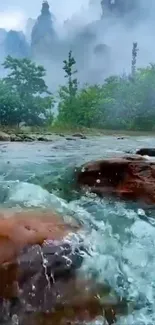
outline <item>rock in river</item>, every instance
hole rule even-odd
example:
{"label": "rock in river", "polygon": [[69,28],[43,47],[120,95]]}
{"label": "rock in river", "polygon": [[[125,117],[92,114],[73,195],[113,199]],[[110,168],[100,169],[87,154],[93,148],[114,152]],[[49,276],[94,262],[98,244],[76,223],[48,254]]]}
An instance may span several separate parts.
{"label": "rock in river", "polygon": [[[103,315],[103,306],[108,324],[112,324],[115,320],[115,312],[121,305],[116,298],[110,302],[105,300],[101,303],[97,294],[99,290],[92,281],[79,278],[77,275],[77,271],[83,263],[83,253],[88,254],[81,239],[72,245],[72,240],[65,236],[77,233],[81,228],[77,223],[71,224],[64,223],[63,218],[51,212],[45,211],[34,211],[14,213],[9,211],[2,211],[0,214],[0,318],[1,322],[8,321],[15,315],[18,319],[18,324],[25,325],[28,323],[32,325],[42,324],[46,325],[51,324],[55,325],[66,324],[70,321],[75,321],[75,323],[94,319],[98,315]],[[104,292],[105,289],[103,285],[100,291]]]}
{"label": "rock in river", "polygon": [[73,134],[73,137],[83,139],[87,139],[87,138],[84,134],[80,133],[77,133]]}
{"label": "rock in river", "polygon": [[142,148],[138,150],[137,150],[136,154],[143,156],[146,156],[155,157],[155,148]]}
{"label": "rock in river", "polygon": [[28,142],[41,141],[46,142],[53,141],[53,134],[46,134],[40,135],[42,134],[29,133],[25,133],[9,134],[2,132],[0,132],[0,141],[4,141],[19,142]]}
{"label": "rock in river", "polygon": [[0,141],[10,141],[10,136],[8,134],[1,131],[0,132]]}
{"label": "rock in river", "polygon": [[97,194],[103,197],[107,195],[114,195],[122,198],[136,200],[141,200],[148,204],[155,204],[155,162],[153,162],[137,155],[132,155],[130,156],[115,158],[105,159],[97,161],[93,161],[82,166],[80,170],[77,171],[77,182],[80,187],[84,189],[88,189],[92,192]]}

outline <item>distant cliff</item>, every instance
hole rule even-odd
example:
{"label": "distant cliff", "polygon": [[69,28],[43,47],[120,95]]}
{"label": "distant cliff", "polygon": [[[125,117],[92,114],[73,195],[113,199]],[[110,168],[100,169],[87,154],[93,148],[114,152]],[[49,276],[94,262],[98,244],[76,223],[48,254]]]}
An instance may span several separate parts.
{"label": "distant cliff", "polygon": [[[41,13],[37,19],[33,27],[31,35],[31,51],[33,58],[44,55],[46,56],[49,55],[52,50],[53,42],[55,42],[57,38],[56,32],[55,32],[53,24],[53,17],[49,9],[49,5],[47,1],[43,1],[41,12]],[[52,56],[52,51],[51,54]]]}
{"label": "distant cliff", "polygon": [[10,30],[10,31],[6,33],[6,36],[4,40],[4,47],[5,55],[10,55],[14,57],[20,58],[29,56],[30,54],[30,49],[25,37],[26,36],[22,33],[24,32],[19,32],[12,30]]}
{"label": "distant cliff", "polygon": [[134,12],[134,10],[138,8],[138,1],[134,0],[101,0],[102,14],[102,18],[109,10],[109,13],[113,13],[115,15],[122,16],[127,15]]}
{"label": "distant cliff", "polygon": [[27,39],[30,44],[31,42],[31,38],[32,30],[35,24],[36,20],[31,18],[30,17],[27,21],[25,31],[26,40]]}
{"label": "distant cliff", "polygon": [[[47,1],[43,1],[40,15],[35,19],[29,18],[26,25],[25,35],[21,32],[11,30],[8,32],[0,28],[0,61],[3,61],[5,56],[10,55],[18,58],[25,57],[29,57],[34,60],[43,65],[47,71],[47,79],[51,82],[51,70],[54,76],[53,82],[56,86],[64,81],[64,73],[62,69],[62,62],[67,56],[69,51],[72,50],[77,62],[77,68],[79,72],[80,81],[87,81],[92,82],[104,78],[107,69],[109,69],[110,61],[110,48],[105,45],[97,36],[102,29],[103,31],[102,18],[89,24],[86,24],[78,28],[73,28],[74,22],[72,19],[64,23],[64,30],[66,30],[66,35],[63,39],[59,39],[54,27],[54,19]],[[104,0],[104,6],[106,5],[108,10],[113,10],[110,6],[110,0]],[[103,5],[103,0],[102,1],[102,7]]]}

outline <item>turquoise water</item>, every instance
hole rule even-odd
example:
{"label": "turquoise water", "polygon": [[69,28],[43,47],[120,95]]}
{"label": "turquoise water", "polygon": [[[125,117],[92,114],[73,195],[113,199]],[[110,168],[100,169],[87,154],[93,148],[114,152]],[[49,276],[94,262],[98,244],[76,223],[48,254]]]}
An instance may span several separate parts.
{"label": "turquoise water", "polygon": [[[136,308],[132,308],[130,313],[119,318],[117,324],[122,325],[155,325],[155,278],[154,274],[155,266],[155,230],[153,218],[149,219],[150,223],[146,221],[148,212],[141,209],[138,205],[126,204],[123,202],[105,199],[101,200],[91,195],[81,196],[74,190],[74,181],[73,177],[75,168],[88,161],[101,158],[118,156],[123,155],[126,150],[133,152],[137,149],[143,147],[155,147],[155,138],[135,137],[129,137],[119,140],[115,137],[108,136],[101,138],[89,138],[85,140],[78,139],[69,141],[63,138],[58,138],[50,143],[0,143],[0,203],[1,207],[8,207],[20,209],[24,207],[43,207],[53,209],[63,214],[68,214],[84,223],[88,230],[89,234],[85,240],[92,252],[92,256],[87,258],[84,263],[83,269],[86,274],[94,274],[100,282],[108,282],[116,291],[120,296],[128,299]],[[104,324],[99,319],[98,324]]]}

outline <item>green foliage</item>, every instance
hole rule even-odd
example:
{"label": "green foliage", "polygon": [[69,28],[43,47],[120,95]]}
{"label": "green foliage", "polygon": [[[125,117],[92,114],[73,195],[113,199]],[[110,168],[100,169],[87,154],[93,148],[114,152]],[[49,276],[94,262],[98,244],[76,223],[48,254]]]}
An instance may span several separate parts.
{"label": "green foliage", "polygon": [[99,127],[99,120],[103,118],[103,115],[99,107],[101,103],[103,93],[102,86],[96,85],[92,86],[86,85],[82,89],[78,89],[78,79],[73,77],[78,71],[73,67],[77,64],[70,50],[68,57],[68,60],[64,60],[64,66],[63,68],[65,72],[65,78],[67,78],[67,85],[60,87],[59,94],[59,107],[58,105],[59,114],[55,125],[60,125],[68,127],[89,127],[87,128],[95,127]]}
{"label": "green foliage", "polygon": [[40,125],[44,123],[49,113],[52,122],[51,108],[53,107],[54,103],[53,97],[52,97],[44,80],[46,72],[43,66],[38,66],[30,60],[26,58],[22,59],[16,59],[8,55],[3,64],[3,66],[6,71],[8,70],[8,75],[1,81],[0,88],[0,104],[1,102],[0,123],[3,124],[19,124],[20,122],[24,122],[28,125]]}
{"label": "green foliage", "polygon": [[[69,52],[67,60],[62,61],[64,64],[63,69],[65,73],[66,84],[60,87],[58,93],[58,99],[54,97],[49,91],[44,79],[46,72],[42,66],[38,66],[30,60],[26,59],[15,59],[8,56],[3,64],[8,74],[5,78],[0,80],[0,123],[3,125],[17,125],[21,122],[25,122],[27,125],[36,126],[45,126],[66,129],[82,129],[86,128],[124,130],[131,130],[148,131],[155,130],[155,64],[150,64],[147,68],[136,69],[137,47],[137,43],[134,42],[132,52],[131,73],[129,75],[117,76],[111,76],[104,81],[103,85],[91,85],[87,84],[80,88],[77,76],[76,61],[72,54],[72,51]],[[58,115],[54,121],[52,109],[56,103],[58,106]]]}
{"label": "green foliage", "polygon": [[19,94],[15,91],[10,90],[10,89],[1,79],[0,81],[0,121],[1,125],[14,125],[19,124],[20,120],[20,115],[19,113],[22,109],[22,103],[21,103]]}
{"label": "green foliage", "polygon": [[38,66],[30,60],[26,58],[22,59],[17,59],[10,56],[9,57],[8,55],[3,64],[2,64],[5,69],[9,70],[9,73],[6,78],[4,78],[5,82],[19,93],[22,99],[24,99],[28,97],[26,96],[31,96],[37,94],[49,93],[47,85],[45,83],[44,78],[46,74],[46,71],[43,66]]}
{"label": "green foliage", "polygon": [[63,62],[64,64],[63,69],[65,72],[66,73],[65,78],[69,79],[68,80],[68,86],[67,88],[68,94],[70,98],[71,99],[76,96],[78,85],[77,79],[72,77],[74,76],[73,75],[77,73],[77,70],[74,70],[74,65],[76,65],[76,62],[73,56],[72,55],[72,51],[70,51],[68,56],[68,60],[64,60]]}
{"label": "green foliage", "polygon": [[77,105],[78,109],[76,115],[76,121],[77,125],[85,127],[92,128],[92,127],[97,128],[100,126],[101,120],[103,120],[104,112],[104,110],[100,109],[102,101],[103,95],[103,90],[102,86],[96,85],[92,86],[86,85],[85,87],[78,92],[77,99]]}
{"label": "green foliage", "polygon": [[82,89],[78,88],[78,83],[76,78],[75,81],[75,91],[71,91],[73,87],[73,72],[73,65],[76,63],[70,51],[68,61],[64,61],[65,65],[64,69],[66,73],[66,77],[68,81],[67,85],[60,88],[59,97],[59,112],[57,120],[57,124],[62,125],[81,127],[122,130],[155,130],[155,65],[151,64],[145,68],[136,70],[137,47],[137,43],[133,43],[131,69],[131,75],[116,76],[112,76],[106,79],[103,85],[85,85]]}
{"label": "green foliage", "polygon": [[59,104],[58,108],[59,112],[59,116],[57,121],[56,124],[62,124],[64,123],[70,125],[76,125],[77,121],[76,120],[76,116],[78,108],[77,105],[77,101],[78,83],[77,78],[74,78],[74,74],[78,73],[76,72],[78,71],[73,68],[76,64],[76,62],[73,56],[72,55],[72,51],[70,51],[68,57],[68,59],[63,61],[64,64],[63,69],[66,72],[65,77],[67,80],[67,85],[65,86],[61,86],[59,90]]}
{"label": "green foliage", "polygon": [[103,100],[103,105],[105,117],[104,127],[114,129],[141,130],[154,130],[155,116],[155,96],[154,92],[155,86],[155,65],[151,65],[144,69],[139,69],[135,71],[134,80],[128,76],[117,79],[114,79],[109,82],[104,84],[105,92],[106,104]]}
{"label": "green foliage", "polygon": [[137,54],[138,50],[137,43],[138,42],[133,43],[132,54],[132,58],[131,73],[133,78],[134,78],[136,71],[136,66]]}

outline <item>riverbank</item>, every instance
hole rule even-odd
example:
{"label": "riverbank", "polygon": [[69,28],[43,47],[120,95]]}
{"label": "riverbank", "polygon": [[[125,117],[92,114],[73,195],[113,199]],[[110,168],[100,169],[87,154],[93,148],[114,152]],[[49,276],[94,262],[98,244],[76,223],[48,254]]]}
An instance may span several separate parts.
{"label": "riverbank", "polygon": [[75,140],[76,138],[85,139],[92,137],[114,136],[119,140],[129,137],[146,136],[155,136],[155,132],[151,131],[150,132],[146,131],[139,131],[117,130],[105,130],[82,128],[63,128],[45,127],[47,128],[39,127],[26,127],[24,126],[20,128],[16,127],[9,128],[11,127],[0,127],[0,141],[21,142],[48,141],[52,141],[59,137],[63,137],[69,140]]}

